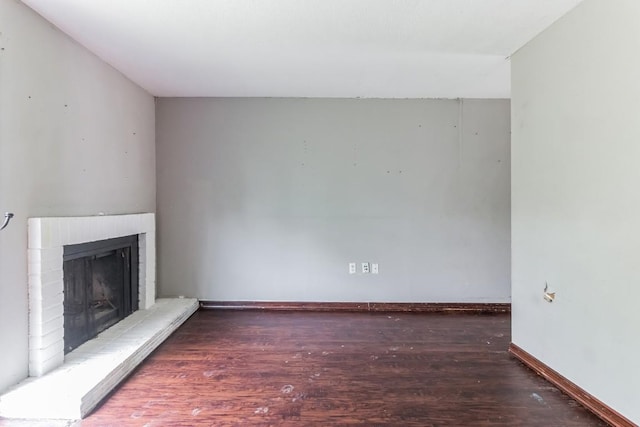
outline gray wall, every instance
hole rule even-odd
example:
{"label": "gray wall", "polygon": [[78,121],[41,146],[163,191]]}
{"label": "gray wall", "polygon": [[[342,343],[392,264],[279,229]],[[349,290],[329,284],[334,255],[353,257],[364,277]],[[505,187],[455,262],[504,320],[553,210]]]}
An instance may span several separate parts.
{"label": "gray wall", "polygon": [[8,228],[0,233],[0,391],[27,376],[28,364],[27,240],[27,218],[34,216],[68,216],[149,211],[155,211],[155,193],[154,100],[151,96],[57,30],[21,3],[13,0],[1,0],[0,5],[0,138],[0,214],[10,210],[17,215]]}
{"label": "gray wall", "polygon": [[[467,302],[510,302],[510,268],[509,101],[501,100],[220,99],[194,99],[159,99],[156,108],[159,257],[159,292],[165,296],[182,294],[212,300]],[[379,262],[380,275],[348,275],[349,262]]]}
{"label": "gray wall", "polygon": [[[640,298],[640,78],[640,3],[636,0],[587,0],[512,57],[512,182],[513,342],[640,425],[640,371],[638,367],[640,312],[637,305]],[[554,304],[544,302],[542,292],[546,280],[557,295]]]}

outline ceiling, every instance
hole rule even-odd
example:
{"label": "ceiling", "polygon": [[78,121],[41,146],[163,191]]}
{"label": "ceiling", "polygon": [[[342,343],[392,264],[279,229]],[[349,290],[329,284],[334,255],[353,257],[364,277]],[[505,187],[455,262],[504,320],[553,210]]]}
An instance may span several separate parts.
{"label": "ceiling", "polygon": [[510,75],[509,56],[583,0],[21,0],[26,4],[155,96],[279,97],[447,98],[508,98],[510,94]]}

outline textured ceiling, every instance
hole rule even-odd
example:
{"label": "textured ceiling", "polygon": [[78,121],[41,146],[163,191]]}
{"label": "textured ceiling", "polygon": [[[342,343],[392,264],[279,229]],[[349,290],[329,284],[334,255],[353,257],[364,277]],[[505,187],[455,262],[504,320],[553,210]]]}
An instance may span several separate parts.
{"label": "textured ceiling", "polygon": [[212,96],[442,98],[473,97],[505,98],[510,96],[509,56],[582,0],[22,0],[29,6],[104,60],[156,96]]}

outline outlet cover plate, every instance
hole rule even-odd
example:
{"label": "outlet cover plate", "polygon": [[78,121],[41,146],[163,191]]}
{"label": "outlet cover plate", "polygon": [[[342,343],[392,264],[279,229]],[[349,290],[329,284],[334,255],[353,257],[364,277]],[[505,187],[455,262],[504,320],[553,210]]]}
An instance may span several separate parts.
{"label": "outlet cover plate", "polygon": [[348,268],[349,266],[349,274],[355,274],[357,273],[357,269],[356,264],[355,262],[350,262]]}

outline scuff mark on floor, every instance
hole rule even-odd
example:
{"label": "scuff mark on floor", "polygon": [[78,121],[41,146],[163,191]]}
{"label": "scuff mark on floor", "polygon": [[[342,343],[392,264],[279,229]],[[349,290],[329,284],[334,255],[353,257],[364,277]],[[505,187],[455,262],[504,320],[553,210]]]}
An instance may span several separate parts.
{"label": "scuff mark on floor", "polygon": [[130,418],[135,419],[141,418],[144,414],[144,411],[134,411],[130,416]]}
{"label": "scuff mark on floor", "polygon": [[534,399],[539,403],[543,404],[544,403],[544,399],[539,395],[536,393],[532,393],[531,396]]}

